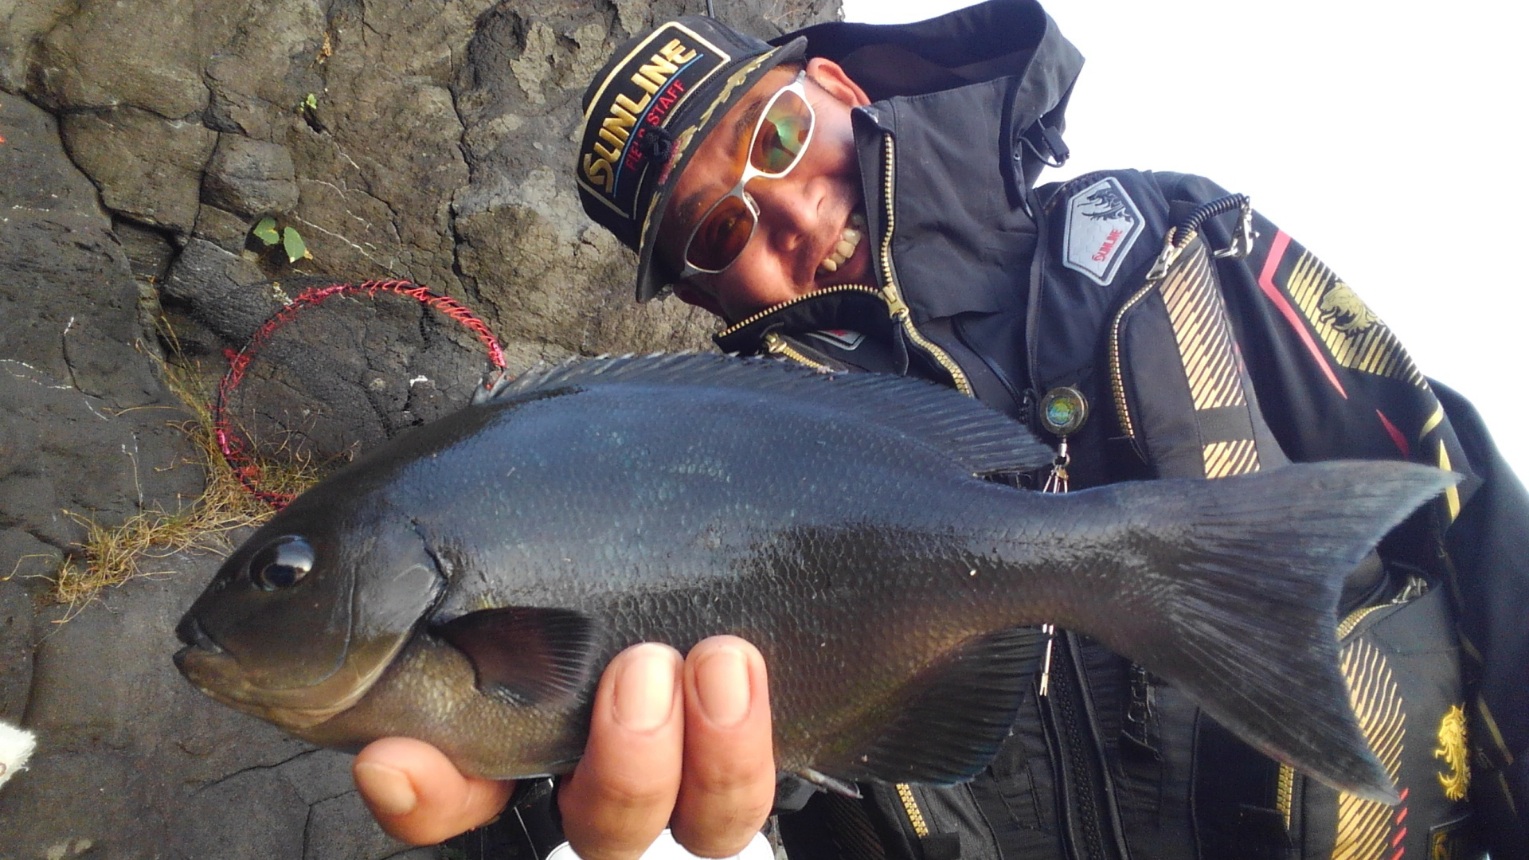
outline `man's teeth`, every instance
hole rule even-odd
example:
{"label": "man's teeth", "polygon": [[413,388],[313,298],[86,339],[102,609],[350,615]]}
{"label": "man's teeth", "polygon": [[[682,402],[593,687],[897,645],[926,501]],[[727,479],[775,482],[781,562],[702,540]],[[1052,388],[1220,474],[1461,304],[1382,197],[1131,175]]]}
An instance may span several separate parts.
{"label": "man's teeth", "polygon": [[849,220],[849,225],[842,230],[840,238],[830,255],[819,264],[820,271],[831,274],[837,271],[855,252],[864,235],[865,220],[863,216],[857,213],[852,215]]}

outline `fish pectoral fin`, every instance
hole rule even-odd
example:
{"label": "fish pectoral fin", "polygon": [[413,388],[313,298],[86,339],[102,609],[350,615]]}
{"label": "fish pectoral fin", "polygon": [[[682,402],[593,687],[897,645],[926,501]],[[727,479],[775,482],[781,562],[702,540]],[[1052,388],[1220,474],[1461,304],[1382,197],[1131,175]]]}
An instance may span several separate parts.
{"label": "fish pectoral fin", "polygon": [[1033,684],[1044,639],[1038,628],[1014,628],[969,640],[921,672],[898,692],[897,717],[873,735],[860,754],[843,763],[820,763],[821,768],[839,778],[862,781],[948,785],[967,781],[989,764],[1007,736],[1025,696]]}
{"label": "fish pectoral fin", "polygon": [[472,612],[435,627],[436,635],[464,653],[474,665],[478,690],[523,705],[544,705],[579,697],[592,683],[596,672],[597,634],[592,618],[574,610],[550,608],[508,607]]}

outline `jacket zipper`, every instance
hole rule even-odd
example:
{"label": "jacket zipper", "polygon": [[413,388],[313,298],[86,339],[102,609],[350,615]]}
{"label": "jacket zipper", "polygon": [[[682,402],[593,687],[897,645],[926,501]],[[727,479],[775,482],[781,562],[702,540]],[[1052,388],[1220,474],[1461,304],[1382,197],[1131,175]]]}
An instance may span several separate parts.
{"label": "jacket zipper", "polygon": [[715,336],[719,339],[723,339],[740,330],[772,314],[811,298],[816,298],[828,293],[843,292],[862,292],[885,299],[881,291],[872,286],[856,284],[844,284],[827,287],[775,304],[723,329]]}
{"label": "jacket zipper", "polygon": [[1276,807],[1283,820],[1284,827],[1287,835],[1293,826],[1293,800],[1295,771],[1289,765],[1281,764],[1278,771],[1276,787]]}
{"label": "jacket zipper", "polygon": [[[894,319],[912,342],[932,357],[951,377],[957,389],[967,396],[975,395],[964,373],[947,354],[922,336],[913,324],[910,309],[903,300],[895,278],[895,272],[892,266],[890,250],[895,223],[894,198],[895,145],[891,134],[883,132],[882,203],[885,221],[879,253],[882,279],[886,286],[880,291]],[[929,836],[927,822],[909,784],[897,784],[896,790],[915,835],[921,840]]]}
{"label": "jacket zipper", "polygon": [[883,209],[886,221],[880,249],[881,272],[885,286],[882,291],[894,319],[899,323],[909,340],[939,364],[951,378],[956,388],[967,396],[975,397],[974,391],[965,373],[946,352],[921,334],[912,321],[910,309],[902,298],[891,262],[890,248],[895,227],[894,198],[895,146],[891,133],[883,133]]}
{"label": "jacket zipper", "polygon": [[913,830],[918,839],[922,840],[928,837],[930,833],[925,819],[919,807],[910,784],[896,784],[896,791],[908,817]]}
{"label": "jacket zipper", "polygon": [[828,371],[834,369],[808,356],[795,348],[783,337],[776,332],[772,331],[765,334],[764,339],[765,351],[769,354],[782,357],[811,368],[822,371]]}
{"label": "jacket zipper", "polygon": [[1157,288],[1157,281],[1149,280],[1147,284],[1131,295],[1116,313],[1110,327],[1108,350],[1108,358],[1111,389],[1121,430],[1126,439],[1135,444],[1134,425],[1127,400],[1123,376],[1120,342],[1121,330],[1125,316],[1137,304]]}

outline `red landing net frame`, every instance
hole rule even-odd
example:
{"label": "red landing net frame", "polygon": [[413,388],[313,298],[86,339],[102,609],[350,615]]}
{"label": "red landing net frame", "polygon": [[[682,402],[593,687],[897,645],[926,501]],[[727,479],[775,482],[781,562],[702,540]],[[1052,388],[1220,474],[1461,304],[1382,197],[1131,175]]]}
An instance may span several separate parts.
{"label": "red landing net frame", "polygon": [[217,442],[225,458],[242,484],[256,497],[278,509],[290,502],[294,495],[267,490],[262,486],[260,465],[252,455],[250,441],[233,428],[227,414],[227,404],[244,379],[246,372],[275,333],[303,312],[314,309],[325,301],[338,296],[376,296],[381,292],[413,299],[469,330],[485,348],[488,360],[496,371],[504,371],[505,363],[501,346],[497,338],[484,322],[459,301],[432,291],[426,287],[406,280],[371,280],[355,284],[343,283],[306,289],[267,320],[237,353],[231,353],[229,369],[219,384],[213,410],[213,419]]}

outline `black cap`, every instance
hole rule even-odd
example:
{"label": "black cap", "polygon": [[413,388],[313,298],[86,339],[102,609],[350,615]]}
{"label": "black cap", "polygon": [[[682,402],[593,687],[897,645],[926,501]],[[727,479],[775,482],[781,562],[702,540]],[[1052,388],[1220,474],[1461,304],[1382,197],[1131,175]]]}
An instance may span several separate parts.
{"label": "black cap", "polygon": [[706,16],[686,16],[665,23],[620,47],[591,83],[584,96],[584,130],[575,168],[581,200],[588,215],[640,255],[636,280],[636,299],[643,302],[661,293],[678,275],[654,261],[654,243],[668,198],[691,153],[734,104],[738,103],[770,68],[804,57],[805,39],[796,39],[780,48],[739,33]]}

